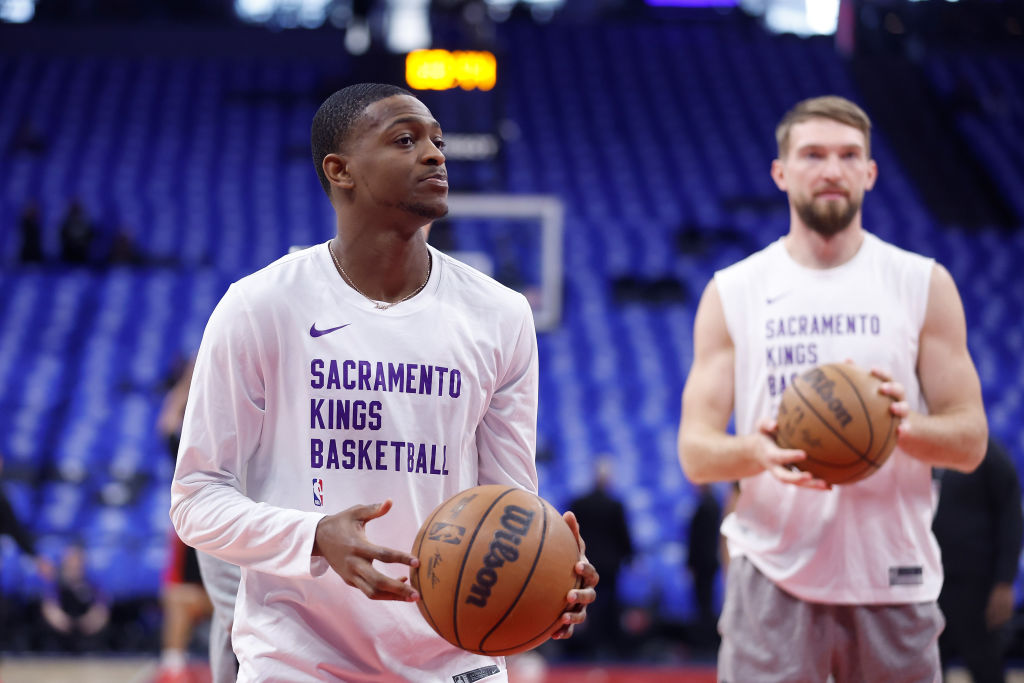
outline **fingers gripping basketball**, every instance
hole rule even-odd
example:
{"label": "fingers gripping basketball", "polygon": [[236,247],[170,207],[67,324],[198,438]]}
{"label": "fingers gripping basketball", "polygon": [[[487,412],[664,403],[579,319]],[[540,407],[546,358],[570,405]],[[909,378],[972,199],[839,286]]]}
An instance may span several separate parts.
{"label": "fingers gripping basketball", "polygon": [[447,500],[430,515],[418,533],[412,552],[421,562],[410,574],[412,586],[422,594],[418,605],[423,616],[439,635],[460,648],[486,655],[506,655],[530,649],[547,640],[561,625],[560,615],[566,610],[568,592],[579,585],[575,569],[580,550],[569,526],[551,505],[533,493],[513,487],[490,485],[471,488]]}
{"label": "fingers gripping basketball", "polygon": [[778,431],[775,438],[781,447],[803,449],[808,458],[795,465],[832,484],[850,484],[875,473],[886,462],[895,446],[899,419],[890,412],[891,398],[879,393],[880,379],[851,364],[829,364],[814,368],[797,377],[784,391],[777,414]]}

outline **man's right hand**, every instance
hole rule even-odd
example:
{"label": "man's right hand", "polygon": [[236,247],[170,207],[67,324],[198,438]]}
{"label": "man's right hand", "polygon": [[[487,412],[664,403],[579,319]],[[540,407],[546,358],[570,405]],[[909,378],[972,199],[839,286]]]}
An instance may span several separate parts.
{"label": "man's right hand", "polygon": [[417,601],[420,595],[407,583],[409,577],[391,578],[374,569],[372,564],[374,560],[387,563],[401,563],[415,568],[420,563],[416,557],[408,553],[379,546],[369,542],[365,533],[366,523],[387,513],[392,508],[392,500],[387,500],[382,503],[370,505],[358,505],[323,518],[317,526],[313,551],[312,555],[324,557],[336,573],[349,585],[359,589],[371,599],[380,600]]}
{"label": "man's right hand", "polygon": [[765,418],[758,423],[758,433],[752,436],[756,441],[754,455],[758,462],[777,479],[782,482],[813,489],[826,490],[832,487],[823,480],[816,478],[809,472],[795,468],[794,463],[807,459],[804,451],[799,449],[787,449],[779,447],[775,439],[778,426],[775,420]]}
{"label": "man's right hand", "polygon": [[56,568],[50,560],[42,556],[38,556],[34,558],[37,571],[41,578],[46,581],[51,582],[56,580],[57,572]]}

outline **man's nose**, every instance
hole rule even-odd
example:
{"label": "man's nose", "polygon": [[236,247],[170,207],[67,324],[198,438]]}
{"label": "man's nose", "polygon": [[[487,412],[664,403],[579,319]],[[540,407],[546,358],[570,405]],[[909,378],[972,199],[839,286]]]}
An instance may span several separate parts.
{"label": "man's nose", "polygon": [[427,141],[427,146],[423,161],[429,165],[441,165],[445,163],[446,157],[437,144],[432,141]]}
{"label": "man's nose", "polygon": [[825,177],[831,179],[839,178],[842,174],[840,161],[838,155],[832,154],[827,156],[823,171]]}

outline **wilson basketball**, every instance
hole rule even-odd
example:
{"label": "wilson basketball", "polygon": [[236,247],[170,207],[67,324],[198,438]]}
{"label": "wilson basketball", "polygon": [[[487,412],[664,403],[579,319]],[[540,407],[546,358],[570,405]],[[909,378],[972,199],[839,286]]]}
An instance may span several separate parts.
{"label": "wilson basketball", "polygon": [[899,418],[890,413],[891,398],[877,392],[882,381],[868,372],[850,364],[829,364],[814,368],[795,378],[784,391],[778,411],[776,441],[781,447],[803,449],[808,457],[794,465],[831,484],[848,484],[864,479],[882,467],[894,449]]}
{"label": "wilson basketball", "polygon": [[547,502],[533,493],[510,486],[486,485],[465,490],[443,503],[429,516],[417,534],[412,551],[421,563],[410,574],[411,585],[422,595],[417,604],[424,618],[439,635],[457,647],[476,653],[495,656],[527,651],[545,641],[561,626],[560,617],[567,607],[567,593],[578,585],[574,567],[580,554],[574,535],[559,513]]}

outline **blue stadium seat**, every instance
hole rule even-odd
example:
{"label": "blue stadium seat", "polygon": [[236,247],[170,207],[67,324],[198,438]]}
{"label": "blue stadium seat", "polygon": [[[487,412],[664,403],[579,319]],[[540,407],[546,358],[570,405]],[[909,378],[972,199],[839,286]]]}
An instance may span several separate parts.
{"label": "blue stadium seat", "polygon": [[[327,68],[311,60],[24,56],[0,58],[0,151],[28,114],[50,139],[46,159],[0,156],[0,221],[13,227],[26,199],[43,196],[44,248],[56,257],[60,217],[73,196],[82,197],[106,231],[127,227],[160,265],[98,270],[19,269],[0,272],[0,433],[8,467],[19,478],[4,485],[48,544],[82,536],[95,546],[94,565],[106,587],[121,596],[155,594],[165,559],[171,461],[154,427],[173,360],[195,352],[208,315],[230,282],[284,254],[288,247],[326,241],[335,222],[305,152],[316,90]],[[692,614],[683,530],[696,496],[676,462],[675,437],[682,387],[692,356],[692,322],[698,297],[713,272],[779,237],[788,222],[784,198],[767,176],[776,120],[795,100],[826,91],[856,97],[857,88],[828,41],[768,37],[751,24],[717,21],[608,26],[503,24],[502,116],[519,128],[503,147],[505,192],[558,194],[566,205],[564,320],[559,328],[541,335],[540,442],[550,459],[540,461],[541,493],[561,507],[589,486],[596,456],[611,452],[623,471],[617,492],[625,500],[640,554],[623,581],[624,598],[632,605],[660,604],[672,616]],[[1024,257],[1024,231],[970,233],[936,223],[880,130],[872,148],[884,172],[865,209],[865,224],[884,238],[937,258],[959,282],[993,431],[1024,459],[1024,334],[1018,321],[1024,306],[1024,280],[1015,274]],[[1000,181],[1024,225],[1024,103],[1017,84],[1024,81],[1024,62],[953,54],[930,56],[926,69],[937,90],[950,94],[965,79],[992,108],[958,114],[959,129]],[[514,220],[483,230],[471,219],[456,226],[458,248],[484,250],[498,262],[519,262],[527,279],[538,277],[535,252]],[[689,292],[683,301],[655,304],[616,301],[612,282],[624,277],[675,277]],[[486,127],[484,107],[454,106],[441,99],[435,115]],[[682,229],[697,229],[716,244],[705,252],[680,253],[675,240]],[[0,586],[32,586],[18,562],[1,562]],[[12,263],[18,253],[14,229],[0,237],[0,256]],[[0,545],[0,560],[13,556],[10,547]],[[454,171],[485,174],[452,163]]]}

